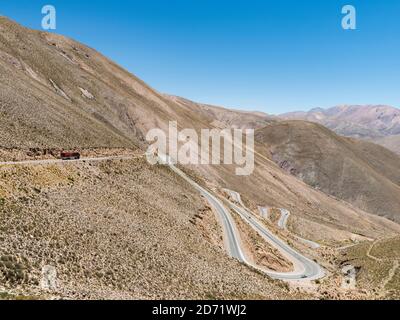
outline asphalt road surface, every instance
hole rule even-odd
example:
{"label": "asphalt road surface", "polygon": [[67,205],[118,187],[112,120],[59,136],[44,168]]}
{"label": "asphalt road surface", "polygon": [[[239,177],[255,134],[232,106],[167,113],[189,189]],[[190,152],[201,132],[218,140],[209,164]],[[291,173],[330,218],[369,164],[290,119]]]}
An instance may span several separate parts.
{"label": "asphalt road surface", "polygon": [[266,274],[271,277],[276,279],[297,281],[314,280],[322,278],[325,274],[323,269],[315,262],[299,253],[273,234],[266,228],[262,224],[258,222],[245,210],[230,202],[230,207],[234,210],[254,228],[258,232],[263,236],[263,238],[275,247],[287,258],[294,264],[295,271],[287,273],[270,271],[253,264],[247,260],[242,248],[239,234],[232,216],[230,212],[220,200],[195,182],[182,171],[173,165],[167,155],[159,156],[163,163],[167,165],[176,173],[189,183],[203,195],[218,214],[224,231],[225,239],[225,243],[229,255],[250,266]]}

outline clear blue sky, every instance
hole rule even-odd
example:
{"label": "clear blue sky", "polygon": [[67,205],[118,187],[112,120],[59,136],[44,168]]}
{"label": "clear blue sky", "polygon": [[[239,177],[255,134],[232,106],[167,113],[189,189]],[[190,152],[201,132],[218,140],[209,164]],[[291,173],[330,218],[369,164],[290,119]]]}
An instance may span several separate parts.
{"label": "clear blue sky", "polygon": [[[388,104],[400,107],[400,0],[264,0],[260,1],[246,0],[125,0],[103,1],[51,0],[45,1],[27,0],[9,1],[1,0],[0,13],[9,17],[26,26],[37,29],[41,27],[41,7],[46,4],[55,4],[58,16],[56,32],[76,39],[100,51],[139,77],[159,91],[178,95],[198,101],[251,110],[259,110],[276,114],[294,110],[333,106],[339,104]],[[346,31],[341,28],[341,7],[346,4],[353,4],[357,10],[357,31]]]}

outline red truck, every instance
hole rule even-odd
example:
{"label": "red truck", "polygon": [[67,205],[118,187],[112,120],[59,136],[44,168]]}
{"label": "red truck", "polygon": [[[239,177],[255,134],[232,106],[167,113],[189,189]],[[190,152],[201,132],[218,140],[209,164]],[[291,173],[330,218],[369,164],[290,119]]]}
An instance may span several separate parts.
{"label": "red truck", "polygon": [[60,157],[63,160],[79,160],[81,156],[80,153],[76,152],[61,152]]}

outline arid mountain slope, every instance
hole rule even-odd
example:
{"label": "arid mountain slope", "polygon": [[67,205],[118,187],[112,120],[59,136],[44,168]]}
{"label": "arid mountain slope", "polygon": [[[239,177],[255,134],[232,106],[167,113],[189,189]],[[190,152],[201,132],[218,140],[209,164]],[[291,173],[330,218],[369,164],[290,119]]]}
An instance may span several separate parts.
{"label": "arid mountain slope", "polygon": [[[140,80],[94,50],[62,36],[27,29],[3,17],[0,20],[1,35],[0,84],[2,119],[0,145],[6,148],[51,147],[69,148],[139,146],[145,149],[146,145],[143,138],[149,129],[158,128],[167,129],[169,121],[177,121],[179,127],[196,129],[222,127],[260,127],[272,123],[271,118],[263,114],[240,112],[199,104],[180,98],[159,94]],[[359,219],[360,213],[345,204],[340,204],[300,182],[296,178],[286,174],[267,157],[263,156],[256,145],[256,170],[250,177],[235,176],[234,166],[193,166],[194,170],[219,187],[224,186],[242,193],[253,205],[257,203],[272,206],[292,207],[293,218],[298,214],[304,218],[310,216],[322,223],[331,215],[343,216],[333,226],[332,232],[316,234],[306,228],[301,232],[332,241],[344,238],[333,230],[344,228],[342,221],[346,221],[346,237],[350,237],[352,233],[368,234],[373,237],[397,227],[380,220],[367,216]],[[301,220],[297,220],[300,225],[310,225]],[[382,227],[370,227],[376,223]]]}
{"label": "arid mountain slope", "polygon": [[394,107],[378,105],[377,106],[371,105],[364,106],[354,105],[346,105],[325,109],[319,108],[313,109],[308,112],[294,112],[281,115],[280,118],[291,120],[304,120],[318,123],[323,125],[341,135],[372,141],[382,145],[398,153],[400,152],[400,140],[398,136],[400,133],[400,110]]}
{"label": "arid mountain slope", "polygon": [[2,120],[0,144],[4,147],[60,147],[137,146],[143,142],[143,134],[149,128],[166,126],[167,119],[174,118],[184,123],[188,117],[180,107],[156,92],[138,79],[95,51],[65,37],[27,29],[1,16],[0,21],[0,109]]}
{"label": "arid mountain slope", "polygon": [[350,263],[357,268],[357,286],[361,286],[375,292],[380,298],[396,300],[400,299],[400,237],[398,237],[377,240],[371,243],[365,243],[345,249],[342,253],[338,260],[343,265]]}
{"label": "arid mountain slope", "polygon": [[[167,128],[169,120],[177,121],[180,127],[192,127],[196,128],[209,127],[215,120],[217,125],[228,126],[243,122],[242,113],[209,106],[207,110],[192,102],[182,99],[159,94],[140,80],[94,50],[65,37],[24,28],[4,17],[0,17],[0,111],[2,122],[0,129],[0,145],[7,148],[50,147],[72,148],[77,147],[122,147],[143,146],[144,136],[150,128]],[[247,113],[247,122],[252,124],[258,122],[262,126],[268,123],[269,117]]]}
{"label": "arid mountain slope", "polygon": [[[49,297],[83,299],[213,299],[217,298],[256,299],[288,299],[291,294],[284,285],[272,280],[228,257],[223,249],[221,229],[208,205],[195,190],[165,167],[152,167],[142,158],[134,160],[61,164],[29,167],[0,167],[1,178],[0,183],[0,292],[21,293],[42,298]],[[40,290],[41,270],[46,265],[56,268],[58,281],[55,289],[50,292]]]}
{"label": "arid mountain slope", "polygon": [[371,139],[373,142],[383,146],[392,151],[400,155],[400,134],[398,135],[392,135],[380,138]]}
{"label": "arid mountain slope", "polygon": [[[220,297],[246,297],[263,298],[288,297],[288,292],[280,282],[274,282],[229,258],[221,247],[220,226],[199,194],[166,167],[152,166],[146,162],[122,161],[120,162],[62,164],[45,167],[30,166],[24,167],[1,165],[0,196],[0,216],[5,236],[0,239],[8,265],[27,263],[10,275],[13,281],[29,269],[33,277],[28,283],[34,289],[43,263],[59,265],[67,291],[59,293],[68,297],[161,297],[165,298]],[[133,149],[142,155],[147,146],[144,137],[150,128],[166,129],[169,121],[177,121],[179,127],[196,129],[229,127],[247,128],[279,125],[268,116],[258,113],[234,111],[195,103],[184,99],[160,94],[135,77],[95,51],[65,37],[26,29],[5,18],[0,18],[0,157],[12,148],[21,160],[29,148],[72,148]],[[235,174],[236,165],[211,165],[189,166],[181,168],[214,194],[223,198],[225,188],[239,192],[247,206],[257,214],[257,206],[285,208],[291,211],[287,232],[280,230],[270,221],[268,227],[291,242],[311,258],[322,264],[333,276],[337,271],[323,251],[315,251],[297,242],[293,233],[315,241],[329,248],[353,241],[395,236],[400,232],[400,225],[364,211],[313,188],[282,169],[273,161],[263,141],[255,145],[255,171],[249,176],[242,177]],[[386,177],[385,183],[395,183],[398,176],[391,174],[396,166],[391,153],[388,161],[383,164],[387,172],[374,173],[371,179]],[[379,166],[383,160],[372,152],[365,165]],[[36,252],[44,253],[48,259],[42,261],[35,256]],[[248,234],[244,237],[250,245],[256,238]],[[93,267],[92,260],[102,262],[98,271]],[[31,241],[32,237],[41,241],[42,246]],[[18,243],[18,250],[13,250],[13,243]],[[110,282],[113,288],[104,289]],[[9,254],[18,255],[10,260]],[[138,232],[140,237],[131,239]]]}
{"label": "arid mountain slope", "polygon": [[192,101],[180,97],[172,96],[168,96],[168,97],[182,106],[189,109],[193,113],[199,113],[206,118],[211,125],[217,128],[225,128],[254,129],[263,127],[276,121],[276,118],[261,112],[250,112],[235,110],[233,110],[215,106],[196,103]]}
{"label": "arid mountain slope", "polygon": [[271,125],[257,131],[256,138],[258,142],[263,143],[275,162],[282,168],[303,180],[308,184],[338,198],[345,200],[366,211],[400,221],[400,159],[397,155],[382,147],[371,143],[338,136],[323,126],[309,122],[299,121],[286,121]]}

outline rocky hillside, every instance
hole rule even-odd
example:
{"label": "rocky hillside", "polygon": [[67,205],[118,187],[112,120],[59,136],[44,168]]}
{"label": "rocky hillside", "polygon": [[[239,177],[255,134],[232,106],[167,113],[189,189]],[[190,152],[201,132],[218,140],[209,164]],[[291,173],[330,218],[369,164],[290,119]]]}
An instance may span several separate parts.
{"label": "rocky hillside", "polygon": [[228,109],[210,105],[200,104],[180,97],[172,96],[167,96],[181,106],[190,110],[194,114],[199,114],[207,119],[211,126],[218,128],[224,128],[253,129],[260,128],[270,124],[276,122],[276,117],[271,116],[261,112],[252,112]]}
{"label": "rocky hillside", "polygon": [[[26,167],[0,167],[1,176],[0,187],[0,290],[40,298],[116,299],[177,299],[190,298],[285,299],[291,295],[285,286],[249,269],[226,255],[221,241],[222,233],[213,213],[197,192],[166,168],[149,166],[144,158],[136,160]],[[43,270],[47,265],[56,269],[56,281],[50,291],[42,290]]]}
{"label": "rocky hillside", "polygon": [[[227,126],[243,122],[243,112],[233,112],[222,108],[208,107],[219,111],[211,113],[198,104],[174,97],[159,94],[140,80],[94,50],[65,37],[24,28],[4,17],[0,17],[0,111],[2,122],[0,129],[0,146],[7,148],[22,148],[35,147],[58,148],[122,147],[143,146],[145,132],[152,128],[166,128],[169,120],[176,120],[181,127],[206,128],[215,125]],[[265,115],[253,115],[249,113],[246,121],[252,124],[258,122],[261,126],[267,124],[270,119]]]}
{"label": "rocky hillside", "polygon": [[389,135],[389,136],[372,139],[370,140],[373,141],[373,142],[383,146],[392,151],[400,155],[400,135]]}
{"label": "rocky hillside", "polygon": [[280,117],[284,119],[299,120],[305,120],[319,123],[341,135],[372,141],[380,144],[398,153],[400,152],[400,110],[390,106],[375,105],[360,106],[346,105],[344,106],[339,106],[327,109],[317,108],[307,112],[294,112],[281,115]]}
{"label": "rocky hillside", "polygon": [[[44,293],[38,289],[44,266],[55,266],[62,285],[55,296],[70,298],[283,298],[311,297],[309,293],[295,291],[229,258],[223,248],[220,225],[204,199],[189,185],[165,167],[151,166],[142,160],[67,163],[23,166],[0,163],[0,293],[4,285],[11,295],[20,291],[39,296]],[[169,121],[177,121],[180,128],[273,128],[280,125],[276,120],[262,113],[235,111],[201,104],[159,93],[96,51],[65,37],[27,29],[1,16],[0,26],[0,162],[24,157],[43,158],[49,156],[39,150],[77,149],[98,157],[121,150],[128,153],[133,149],[141,156],[146,146],[144,137],[149,129],[157,128],[166,129]],[[336,282],[337,270],[332,258],[334,247],[351,242],[394,236],[400,232],[400,225],[371,213],[375,207],[358,205],[368,212],[313,188],[285,170],[269,151],[268,141],[261,140],[255,144],[255,169],[252,175],[243,177],[235,175],[236,165],[212,165],[188,166],[182,169],[211,192],[223,199],[223,187],[239,192],[247,206],[257,214],[259,206],[288,209],[291,213],[287,230],[279,230],[272,221],[266,221],[268,227],[308,256],[322,264],[329,274],[323,285]],[[360,178],[383,183],[383,190],[394,192],[381,198],[388,202],[383,208],[390,214],[396,204],[397,158],[382,148],[383,157],[378,157],[373,149],[365,147],[366,158],[354,158]],[[290,266],[243,223],[239,229],[254,259],[271,268],[289,270]],[[324,250],[313,250],[298,242],[296,234],[324,245]],[[284,142],[289,145],[294,137]],[[302,146],[304,152],[310,146]]]}
{"label": "rocky hillside", "polygon": [[345,265],[350,262],[357,270],[357,285],[367,288],[375,293],[379,298],[396,300],[400,299],[400,237],[396,237],[377,240],[371,243],[365,243],[345,249],[341,254],[338,260],[341,265]]}
{"label": "rocky hillside", "polygon": [[313,187],[341,199],[345,200],[366,211],[390,218],[400,222],[400,157],[386,149],[375,144],[338,136],[331,131],[320,125],[309,122],[297,121],[287,121],[271,125],[257,131],[257,141],[264,144],[271,154],[272,158],[280,167],[301,179]]}
{"label": "rocky hillside", "polygon": [[[143,137],[149,129],[157,128],[166,129],[169,121],[177,121],[180,128],[192,128],[196,129],[226,127],[256,128],[275,123],[275,119],[261,113],[233,111],[222,108],[195,103],[188,100],[159,93],[96,51],[63,36],[27,29],[6,18],[0,17],[0,108],[2,116],[0,148],[17,148],[19,154],[23,154],[26,148],[72,148],[77,149],[135,147],[146,148]],[[235,166],[200,166],[191,168],[209,181],[211,185],[226,187],[239,191],[255,208],[257,204],[291,208],[293,216],[299,215],[298,224],[308,226],[301,231],[306,235],[328,241],[343,239],[350,236],[355,232],[372,235],[382,234],[387,231],[384,221],[372,221],[368,214],[359,219],[360,213],[345,204],[338,203],[321,193],[316,192],[281,170],[264,152],[263,145],[256,145],[256,169],[250,177],[237,177],[234,172]],[[328,232],[317,234],[308,222],[312,219],[324,224],[326,216],[334,216],[338,223]],[[343,228],[343,223],[338,221],[346,221],[345,234],[336,232],[337,228]],[[370,221],[367,226],[360,222],[364,219]],[[370,228],[377,223],[383,227]]]}

